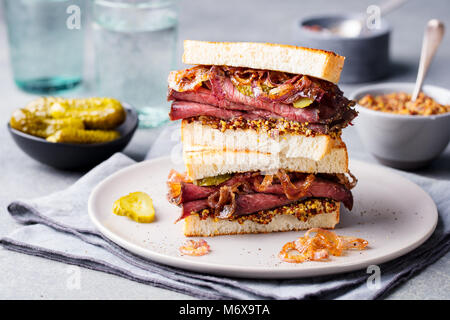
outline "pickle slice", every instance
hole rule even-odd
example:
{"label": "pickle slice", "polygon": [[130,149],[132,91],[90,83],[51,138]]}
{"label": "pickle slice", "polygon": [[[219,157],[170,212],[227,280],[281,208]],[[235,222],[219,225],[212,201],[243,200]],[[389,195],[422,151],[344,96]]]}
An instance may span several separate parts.
{"label": "pickle slice", "polygon": [[[251,85],[244,85],[240,84],[235,86],[239,92],[247,96],[251,96],[252,97],[254,96],[253,89]],[[268,86],[264,84],[261,84],[260,87],[261,88],[263,92],[268,93],[273,87]]]}
{"label": "pickle slice", "polygon": [[308,106],[313,103],[314,100],[309,98],[303,97],[293,103],[293,106],[296,108],[304,108]]}
{"label": "pickle slice", "polygon": [[196,180],[193,183],[198,186],[213,186],[218,185],[230,179],[233,176],[230,174],[224,174],[222,175],[214,176]]}
{"label": "pickle slice", "polygon": [[237,85],[236,87],[239,92],[247,96],[253,96],[253,91],[251,86],[249,85]]}
{"label": "pickle slice", "polygon": [[114,202],[113,209],[113,213],[117,215],[123,216],[127,216],[133,220],[140,223],[150,223],[154,221],[155,217],[155,212],[152,199],[149,195],[143,192],[134,192],[120,198]]}

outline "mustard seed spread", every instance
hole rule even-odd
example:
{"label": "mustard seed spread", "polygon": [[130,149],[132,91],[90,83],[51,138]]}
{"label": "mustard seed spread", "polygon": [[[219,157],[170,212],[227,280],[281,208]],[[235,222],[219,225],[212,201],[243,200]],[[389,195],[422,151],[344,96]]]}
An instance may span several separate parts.
{"label": "mustard seed spread", "polygon": [[[328,199],[310,198],[310,199],[284,206],[271,210],[264,210],[248,215],[233,217],[227,220],[233,221],[237,221],[241,224],[248,220],[262,224],[267,224],[271,222],[273,217],[277,215],[294,215],[299,221],[306,221],[311,217],[318,214],[335,212],[337,206],[337,202],[333,200]],[[200,213],[195,213],[203,220],[211,216],[209,209],[203,209]]]}
{"label": "mustard seed spread", "polygon": [[[227,121],[213,117],[205,116],[200,116],[187,119],[189,122],[200,121],[203,125],[207,125],[215,129],[217,129],[223,132],[229,129],[252,129],[258,132],[264,132],[273,137],[280,136],[286,134],[300,134],[313,137],[320,134],[308,128],[309,123],[307,122],[301,123],[288,120],[284,118],[265,120],[267,119],[247,120],[240,117]],[[328,132],[328,135],[335,140],[341,136],[341,130]]]}
{"label": "mustard seed spread", "polygon": [[391,113],[407,115],[420,115],[424,116],[440,114],[450,112],[450,105],[441,105],[432,98],[421,92],[415,101],[411,101],[411,95],[403,92],[396,92],[388,94],[375,96],[370,94],[366,95],[358,101],[360,105],[373,110]]}

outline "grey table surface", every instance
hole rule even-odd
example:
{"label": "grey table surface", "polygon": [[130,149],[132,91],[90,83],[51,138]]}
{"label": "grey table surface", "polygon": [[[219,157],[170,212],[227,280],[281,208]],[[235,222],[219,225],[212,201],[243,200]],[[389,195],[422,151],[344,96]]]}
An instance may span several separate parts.
{"label": "grey table surface", "polygon": [[[237,0],[227,1],[195,0],[181,0],[179,31],[179,44],[184,39],[223,41],[263,41],[279,43],[296,44],[292,31],[297,20],[303,16],[312,14],[355,11],[364,11],[366,7],[377,1],[359,0],[329,1],[322,0],[308,1]],[[64,264],[0,249],[0,299],[192,299],[189,296],[133,282],[114,276],[86,269],[81,269],[81,289],[72,289],[66,285],[72,270]],[[13,84],[8,54],[8,46],[4,23],[0,20],[0,88],[1,92],[0,133],[0,236],[7,234],[19,226],[7,215],[6,206],[14,199],[39,197],[67,187],[80,177],[82,173],[59,171],[36,162],[24,154],[15,146],[6,129],[6,124],[12,111],[35,97],[20,91]],[[402,8],[386,17],[393,27],[391,54],[393,62],[392,75],[387,81],[414,81],[419,57],[424,25],[430,18],[439,18],[450,26],[450,0],[411,0]],[[450,254],[447,255],[409,281],[401,285],[386,298],[390,299],[450,299]],[[448,70],[450,63],[450,36],[446,35],[425,82],[450,88]],[[124,153],[137,160],[142,160],[158,133],[158,129],[138,131]],[[442,156],[420,174],[441,179],[450,179],[450,147]],[[351,152],[365,150],[353,128],[347,128],[343,134],[351,156]],[[347,95],[359,85],[340,85]],[[91,51],[88,44],[87,53],[89,57]],[[374,161],[368,154],[367,161]],[[83,90],[93,90],[86,86]]]}

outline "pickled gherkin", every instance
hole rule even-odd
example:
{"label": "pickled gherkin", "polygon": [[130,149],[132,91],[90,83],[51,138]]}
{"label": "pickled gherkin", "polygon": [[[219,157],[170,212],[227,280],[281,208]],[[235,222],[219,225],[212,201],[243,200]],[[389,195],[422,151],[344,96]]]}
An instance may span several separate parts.
{"label": "pickled gherkin", "polygon": [[72,128],[64,128],[57,131],[46,139],[47,141],[61,143],[69,143],[84,144],[101,143],[108,142],[116,139],[120,137],[120,133],[116,131],[112,130],[87,130]]}
{"label": "pickled gherkin", "polygon": [[239,85],[235,87],[237,88],[237,90],[241,93],[247,96],[253,96],[253,91],[251,86],[249,85]]}
{"label": "pickled gherkin", "polygon": [[113,205],[113,213],[117,215],[123,216],[127,216],[137,222],[144,223],[150,223],[154,221],[155,217],[155,211],[151,197],[147,194],[143,192],[133,192],[116,200]]}
{"label": "pickled gherkin", "polygon": [[51,101],[62,100],[64,99],[60,98],[46,97],[41,97],[29,103],[25,106],[25,109],[29,111],[38,117],[51,118],[51,116],[49,110],[49,106],[51,105]]}
{"label": "pickled gherkin", "polygon": [[71,118],[65,118],[57,119],[47,118],[41,115],[43,113],[34,113],[27,109],[19,109],[14,112],[10,120],[11,127],[17,130],[39,137],[46,138],[52,135],[61,129],[66,128],[72,128],[80,130],[85,128],[83,121],[81,119]]}
{"label": "pickled gherkin", "polygon": [[294,108],[304,108],[310,105],[314,102],[314,100],[309,98],[303,97],[293,103]]}
{"label": "pickled gherkin", "polygon": [[41,97],[27,104],[25,107],[14,112],[11,118],[10,123],[11,127],[17,130],[36,136],[44,138],[51,142],[72,143],[79,143],[83,144],[107,142],[121,137],[118,131],[113,130],[125,120],[126,114],[124,109],[118,100],[110,98],[92,98],[70,99],[58,97]]}
{"label": "pickled gherkin", "polygon": [[99,129],[106,130],[115,128],[123,122],[126,116],[124,109],[118,100],[110,98],[96,98],[74,99],[62,99],[54,98],[48,101],[50,105],[48,111],[53,118],[77,118],[83,120],[83,121],[87,129]]}
{"label": "pickled gherkin", "polygon": [[218,185],[230,179],[233,176],[230,174],[222,174],[224,175],[220,175],[202,178],[203,179],[194,180],[193,183],[198,186],[213,186]]}

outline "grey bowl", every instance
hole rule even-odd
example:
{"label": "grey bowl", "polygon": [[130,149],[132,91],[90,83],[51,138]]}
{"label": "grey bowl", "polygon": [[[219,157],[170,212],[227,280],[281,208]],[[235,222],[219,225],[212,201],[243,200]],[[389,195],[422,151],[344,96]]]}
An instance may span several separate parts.
{"label": "grey bowl", "polygon": [[[376,111],[363,107],[357,104],[356,109],[360,115],[354,120],[355,126],[366,149],[381,163],[394,168],[409,170],[418,169],[427,165],[441,154],[450,141],[450,113],[428,116],[399,115]],[[377,95],[395,92],[412,92],[415,83],[382,83],[363,87],[351,93],[351,99],[357,101],[367,94]],[[442,104],[450,104],[450,90],[429,85],[423,86],[423,92]]]}
{"label": "grey bowl", "polygon": [[340,83],[348,83],[367,82],[380,79],[388,75],[390,70],[389,49],[389,42],[391,29],[388,23],[382,19],[380,24],[380,28],[356,37],[344,37],[337,35],[308,30],[305,26],[318,25],[326,28],[339,21],[350,20],[356,16],[349,14],[346,15],[328,15],[309,17],[303,19],[297,22],[295,28],[295,43],[301,46],[331,51],[346,57],[345,64],[341,74]]}
{"label": "grey bowl", "polygon": [[122,151],[130,141],[134,134],[138,125],[138,117],[137,113],[131,106],[124,104],[126,112],[126,120],[117,129],[121,136],[117,139],[106,143],[88,144],[53,143],[41,138],[13,129],[8,122],[7,127],[13,139],[20,148],[23,151],[32,158],[40,162],[59,169],[70,170],[79,170],[88,169],[112,156],[114,153]]}

